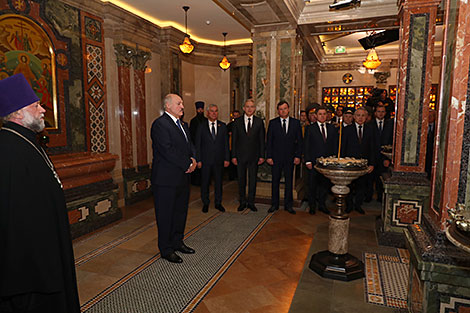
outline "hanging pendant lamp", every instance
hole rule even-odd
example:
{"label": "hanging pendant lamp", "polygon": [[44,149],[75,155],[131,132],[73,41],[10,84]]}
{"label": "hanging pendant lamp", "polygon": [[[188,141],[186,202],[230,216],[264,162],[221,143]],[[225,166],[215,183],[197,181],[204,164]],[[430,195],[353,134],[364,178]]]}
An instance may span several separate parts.
{"label": "hanging pendant lamp", "polygon": [[223,51],[224,49],[224,54],[223,58],[219,64],[220,68],[224,70],[225,71],[230,68],[231,64],[228,60],[226,56],[226,50],[225,52],[226,46],[226,37],[227,33],[225,32],[223,33],[222,33],[224,37],[224,46]]}
{"label": "hanging pendant lamp", "polygon": [[188,6],[183,6],[183,10],[185,11],[185,27],[186,31],[185,36],[183,43],[179,45],[180,50],[184,53],[186,54],[190,54],[193,51],[194,47],[191,43],[189,37],[187,30],[187,11],[188,11],[190,7]]}
{"label": "hanging pendant lamp", "polygon": [[376,69],[377,67],[381,65],[381,61],[378,57],[377,53],[373,47],[369,52],[366,58],[363,62],[364,67],[370,70]]}

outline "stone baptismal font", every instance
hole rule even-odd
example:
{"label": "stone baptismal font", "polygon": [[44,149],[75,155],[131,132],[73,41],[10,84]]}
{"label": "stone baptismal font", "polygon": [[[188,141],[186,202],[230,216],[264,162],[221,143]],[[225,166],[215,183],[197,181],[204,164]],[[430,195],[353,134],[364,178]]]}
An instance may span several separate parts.
{"label": "stone baptismal font", "polygon": [[340,127],[340,138],[339,143],[338,156],[324,157],[317,159],[315,169],[329,179],[333,184],[331,190],[334,194],[336,199],[336,210],[332,210],[329,219],[329,231],[328,250],[318,252],[313,255],[309,264],[309,268],[323,277],[339,280],[348,281],[364,277],[364,266],[362,261],[348,253],[348,239],[350,218],[346,211],[346,198],[350,191],[349,184],[356,179],[368,173],[368,162],[366,159],[344,158],[340,158],[341,146],[341,139],[342,127]]}

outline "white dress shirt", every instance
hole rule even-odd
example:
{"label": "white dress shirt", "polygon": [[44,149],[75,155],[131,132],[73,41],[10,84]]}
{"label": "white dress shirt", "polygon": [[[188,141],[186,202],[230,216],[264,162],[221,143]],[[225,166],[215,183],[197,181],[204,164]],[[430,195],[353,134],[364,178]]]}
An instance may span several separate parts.
{"label": "white dress shirt", "polygon": [[217,135],[218,128],[217,123],[219,121],[215,120],[214,122],[211,122],[209,119],[208,122],[209,128],[211,135],[212,133],[212,123],[214,123],[215,135]]}
{"label": "white dress shirt", "polygon": [[[289,126],[289,121],[290,117],[288,116],[289,117],[285,118],[286,122],[286,133],[288,132]],[[280,117],[281,127],[281,129],[283,124],[284,118]]]}
{"label": "white dress shirt", "polygon": [[249,117],[245,114],[244,115],[245,131],[248,132],[248,118],[250,118],[251,124],[252,129],[253,127],[253,121],[254,115],[253,115]]}
{"label": "white dress shirt", "polygon": [[322,123],[321,124],[318,120],[317,123],[321,134],[322,130],[321,126],[323,123],[324,127],[325,135],[325,140],[327,139],[328,135],[327,128],[327,124],[326,122]]}

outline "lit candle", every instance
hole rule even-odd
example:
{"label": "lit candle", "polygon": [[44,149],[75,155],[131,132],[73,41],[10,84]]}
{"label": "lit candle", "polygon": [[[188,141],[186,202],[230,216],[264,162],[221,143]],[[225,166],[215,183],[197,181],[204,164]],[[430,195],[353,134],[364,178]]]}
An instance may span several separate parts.
{"label": "lit candle", "polygon": [[340,158],[341,144],[342,132],[343,124],[342,119],[342,115],[340,118],[339,124],[340,123],[339,137],[339,141],[338,156],[338,161]]}

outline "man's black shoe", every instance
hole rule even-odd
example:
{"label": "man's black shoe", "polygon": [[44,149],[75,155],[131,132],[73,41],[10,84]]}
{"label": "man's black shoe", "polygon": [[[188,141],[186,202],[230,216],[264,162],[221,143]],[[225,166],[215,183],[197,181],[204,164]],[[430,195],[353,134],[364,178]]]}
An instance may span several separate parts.
{"label": "man's black shoe", "polygon": [[355,209],[358,213],[363,214],[365,214],[365,212],[362,208],[361,206],[356,206]]}
{"label": "man's black shoe", "polygon": [[186,254],[194,254],[195,252],[195,250],[187,246],[183,243],[177,250],[176,248],[176,251]]}
{"label": "man's black shoe", "polygon": [[216,205],[215,208],[221,212],[225,212],[225,208],[220,204]]}
{"label": "man's black shoe", "polygon": [[274,206],[271,206],[268,211],[268,213],[272,213],[276,211],[277,209],[278,211],[278,207]]}
{"label": "man's black shoe", "polygon": [[208,211],[209,205],[204,205],[202,209],[203,214],[204,213],[207,213]]}
{"label": "man's black shoe", "polygon": [[247,206],[251,211],[255,212],[259,211],[258,210],[254,204],[248,204]]}
{"label": "man's black shoe", "polygon": [[317,212],[316,211],[314,207],[310,207],[309,210],[309,214],[313,215]]}
{"label": "man's black shoe", "polygon": [[367,196],[364,200],[365,203],[370,203],[372,198],[368,196],[368,198]]}
{"label": "man's black shoe", "polygon": [[237,211],[242,211],[246,208],[246,204],[240,204],[238,208],[237,207]]}
{"label": "man's black shoe", "polygon": [[284,209],[291,214],[296,214],[296,211],[289,207]]}
{"label": "man's black shoe", "polygon": [[347,213],[351,213],[353,208],[351,207],[347,207],[345,211]]}
{"label": "man's black shoe", "polygon": [[167,255],[162,255],[162,258],[172,263],[181,263],[183,262],[182,258],[177,255],[176,253],[172,252],[171,254]]}

